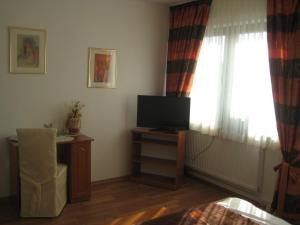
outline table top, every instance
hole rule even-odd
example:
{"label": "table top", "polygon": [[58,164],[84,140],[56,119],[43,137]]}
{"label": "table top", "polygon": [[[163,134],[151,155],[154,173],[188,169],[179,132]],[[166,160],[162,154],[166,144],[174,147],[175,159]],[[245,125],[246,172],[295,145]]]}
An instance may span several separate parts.
{"label": "table top", "polygon": [[[90,137],[83,134],[79,134],[77,135],[58,135],[56,139],[56,143],[59,144],[75,143],[89,141],[94,141],[94,139]],[[18,137],[15,135],[8,137],[7,139],[10,145],[18,146]]]}
{"label": "table top", "polygon": [[170,131],[166,131],[158,130],[147,128],[139,127],[137,127],[131,130],[132,133],[137,133],[153,135],[164,136],[168,136],[172,137],[177,136],[180,134],[187,133],[187,130]]}

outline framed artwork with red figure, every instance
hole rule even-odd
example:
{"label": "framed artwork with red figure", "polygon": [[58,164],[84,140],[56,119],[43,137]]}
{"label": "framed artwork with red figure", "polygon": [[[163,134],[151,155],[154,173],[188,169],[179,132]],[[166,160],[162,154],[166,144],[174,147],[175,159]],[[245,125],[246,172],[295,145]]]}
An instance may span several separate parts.
{"label": "framed artwork with red figure", "polygon": [[95,87],[112,88],[116,88],[116,50],[109,49],[93,48],[89,48],[89,58],[88,81],[88,87]]}
{"label": "framed artwork with red figure", "polygon": [[38,74],[46,74],[46,50],[47,34],[46,30],[40,29],[36,29],[16,27],[9,27],[9,34],[10,46],[9,50],[10,56],[9,55],[10,60],[9,71],[11,73]]}

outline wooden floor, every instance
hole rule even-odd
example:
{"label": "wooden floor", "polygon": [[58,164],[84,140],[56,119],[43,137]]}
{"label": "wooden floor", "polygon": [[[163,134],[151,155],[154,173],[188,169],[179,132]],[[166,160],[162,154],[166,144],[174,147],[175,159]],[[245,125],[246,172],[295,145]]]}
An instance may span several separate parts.
{"label": "wooden floor", "polygon": [[[92,190],[92,197],[90,201],[81,203],[69,204],[65,207],[62,213],[58,218],[50,219],[25,219],[17,218],[12,206],[7,204],[0,206],[0,224],[19,225],[98,225],[121,224],[117,221],[124,221],[128,219],[128,225],[131,224],[132,218],[143,215],[142,220],[150,219],[155,213],[157,216],[171,213],[193,206],[225,198],[233,195],[227,191],[205,183],[188,178],[181,189],[174,191],[134,183],[130,181],[120,181],[112,183],[100,184],[93,185]],[[145,215],[150,216],[149,219]]]}

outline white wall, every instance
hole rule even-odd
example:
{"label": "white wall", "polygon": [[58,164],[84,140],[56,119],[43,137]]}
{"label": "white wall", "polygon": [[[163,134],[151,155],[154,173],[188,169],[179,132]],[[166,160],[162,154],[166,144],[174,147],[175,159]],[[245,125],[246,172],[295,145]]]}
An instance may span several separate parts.
{"label": "white wall", "polygon": [[[77,99],[86,105],[83,111],[82,126],[82,132],[94,138],[92,146],[92,180],[99,180],[126,175],[129,171],[130,154],[129,129],[135,126],[136,106],[136,94],[162,94],[163,87],[166,47],[168,32],[168,10],[167,6],[140,0],[5,0],[1,0],[0,5],[0,129],[0,197],[9,195],[9,167],[8,150],[5,137],[15,133],[15,129],[19,127],[40,127],[45,123],[53,122],[55,126],[61,128],[66,115],[65,103]],[[48,34],[47,75],[16,75],[8,73],[8,26],[15,26],[47,29]],[[117,89],[87,88],[87,75],[88,47],[117,49]]]}

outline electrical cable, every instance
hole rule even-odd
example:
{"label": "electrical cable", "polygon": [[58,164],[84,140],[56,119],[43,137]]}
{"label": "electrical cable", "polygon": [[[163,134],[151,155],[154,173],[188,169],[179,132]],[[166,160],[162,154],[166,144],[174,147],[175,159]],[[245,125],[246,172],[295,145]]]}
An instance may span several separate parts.
{"label": "electrical cable", "polygon": [[215,140],[215,136],[212,136],[210,141],[201,151],[196,153],[195,155],[191,157],[191,162],[195,162],[196,159],[202,154],[209,150],[213,144]]}

